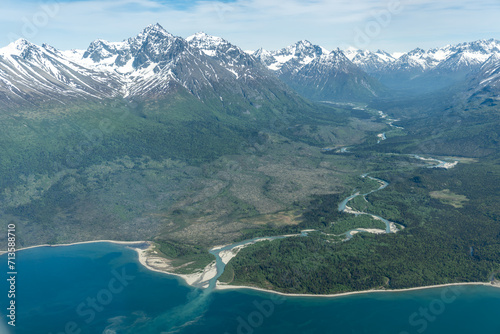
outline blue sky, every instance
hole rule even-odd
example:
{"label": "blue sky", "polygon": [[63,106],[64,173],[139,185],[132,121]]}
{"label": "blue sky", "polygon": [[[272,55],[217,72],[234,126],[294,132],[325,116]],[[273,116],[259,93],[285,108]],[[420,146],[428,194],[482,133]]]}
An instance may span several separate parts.
{"label": "blue sky", "polygon": [[186,37],[199,31],[222,37],[246,50],[254,50],[260,47],[268,49],[278,49],[303,39],[307,39],[328,49],[354,47],[373,50],[382,49],[392,52],[399,51],[408,51],[416,47],[429,48],[466,41],[493,38],[500,39],[500,0],[288,0],[229,0],[225,1],[203,0],[63,0],[2,0],[2,9],[0,13],[0,46],[5,46],[14,39],[23,37],[37,44],[47,43],[59,49],[86,48],[92,40],[99,38],[114,41],[119,41],[137,35],[147,24],[158,23],[174,35]]}

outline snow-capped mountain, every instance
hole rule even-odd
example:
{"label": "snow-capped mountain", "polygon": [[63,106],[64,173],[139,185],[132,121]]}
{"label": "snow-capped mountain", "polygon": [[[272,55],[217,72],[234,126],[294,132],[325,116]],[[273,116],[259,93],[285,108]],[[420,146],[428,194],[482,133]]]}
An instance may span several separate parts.
{"label": "snow-capped mountain", "polygon": [[326,101],[336,100],[347,101],[353,101],[368,100],[377,96],[382,90],[381,85],[349,60],[340,49],[320,56],[299,69],[281,74],[280,78],[300,93],[307,97],[315,100]]}
{"label": "snow-capped mountain", "polygon": [[459,71],[465,69],[477,67],[481,66],[485,62],[493,55],[500,55],[500,41],[492,39],[488,40],[482,40],[466,43],[462,43],[457,45],[444,47],[436,50],[442,54],[444,60],[436,66],[436,70],[442,70]]}
{"label": "snow-capped mountain", "polygon": [[238,47],[219,37],[209,35],[203,32],[200,32],[185,39],[191,47],[200,51],[205,55],[213,59],[230,72],[237,78],[252,78],[257,68],[259,72],[265,71],[261,63],[252,56]]}
{"label": "snow-capped mountain", "polygon": [[120,86],[115,75],[103,73],[80,65],[68,59],[60,52],[49,45],[37,46],[23,39],[19,39],[0,50],[0,98],[4,106],[16,105],[25,102],[32,103],[53,100],[60,100],[63,96],[67,99],[82,98],[112,97],[116,95]]}
{"label": "snow-capped mountain", "polygon": [[481,66],[481,70],[478,76],[479,81],[480,79],[479,86],[484,87],[489,86],[494,88],[500,91],[500,54],[494,54]]}
{"label": "snow-capped mountain", "polygon": [[414,93],[421,93],[447,87],[464,80],[471,73],[478,70],[485,61],[493,54],[500,54],[500,41],[493,39],[463,43],[425,50],[417,48],[397,57],[382,51],[373,52],[365,50],[348,49],[344,51],[350,60],[368,73],[376,77],[384,84],[393,89],[406,89]]}
{"label": "snow-capped mountain", "polygon": [[472,73],[476,73],[485,80],[489,80],[485,71],[486,64],[500,55],[500,41],[492,39],[459,44],[426,50],[417,48],[400,56],[379,50],[375,52],[351,49],[330,51],[304,40],[277,51],[258,50],[252,53],[246,52],[222,38],[199,33],[185,39],[170,34],[157,23],[147,27],[136,36],[120,42],[111,42],[99,39],[92,42],[86,50],[60,51],[46,44],[38,46],[22,39],[0,49],[0,98],[4,107],[57,101],[61,103],[81,99],[103,99],[124,97],[137,99],[162,98],[182,90],[203,101],[210,99],[222,102],[237,96],[251,104],[257,99],[268,99],[274,96],[292,96],[293,92],[287,88],[286,84],[305,96],[317,100],[366,100],[377,96],[384,90],[379,82],[393,89],[406,89],[414,95],[450,86],[463,81]]}
{"label": "snow-capped mountain", "polygon": [[500,42],[492,39],[452,45],[448,45],[444,47],[431,49],[427,51],[418,48],[405,54],[388,66],[393,70],[406,70],[417,69],[422,71],[431,70],[443,70],[458,71],[480,65],[486,61],[492,54],[496,53],[500,54]]}
{"label": "snow-capped mountain", "polygon": [[386,52],[380,50],[373,52],[366,50],[358,50],[353,48],[349,48],[343,51],[351,61],[369,73],[384,71],[424,71],[436,69],[447,69],[455,71],[465,67],[477,66],[482,64],[493,54],[500,54],[500,41],[494,39],[463,43],[425,50],[417,48],[401,55],[397,57]]}
{"label": "snow-capped mountain", "polygon": [[363,70],[368,73],[372,73],[383,69],[392,63],[396,61],[397,58],[390,54],[384,51],[380,50],[374,52],[367,50],[360,50],[353,48],[349,48],[343,51],[343,52],[349,60]]}
{"label": "snow-capped mountain", "polygon": [[302,40],[292,45],[276,51],[269,51],[262,49],[257,50],[253,55],[268,67],[271,71],[279,71],[279,73],[284,73],[298,70],[307,65],[317,58],[331,52],[320,46],[314,45],[310,42],[306,40]]}
{"label": "snow-capped mountain", "polygon": [[257,50],[253,55],[258,59],[286,83],[307,98],[324,101],[329,100],[365,100],[376,97],[381,87],[377,81],[370,77],[347,58],[341,50],[330,51],[320,46],[314,45],[308,41],[300,41],[290,46],[277,51]]}
{"label": "snow-capped mountain", "polygon": [[157,96],[169,90],[177,90],[176,86],[180,85],[193,92],[193,85],[204,86],[209,84],[206,79],[215,77],[214,70],[207,63],[207,58],[191,49],[188,43],[184,39],[171,35],[158,24],[147,26],[138,36],[117,43],[100,40],[92,42],[79,62],[83,65],[100,71],[118,74],[123,84],[123,89],[124,96]]}
{"label": "snow-capped mountain", "polygon": [[388,64],[386,70],[401,72],[413,72],[418,73],[435,67],[439,64],[440,60],[439,58],[436,58],[432,52],[427,52],[421,48],[417,48],[407,53],[404,54],[394,61]]}
{"label": "snow-capped mountain", "polygon": [[497,105],[500,101],[500,54],[492,54],[482,65],[479,71],[469,79],[468,84],[467,97],[469,102],[473,100],[489,104]]}
{"label": "snow-capped mountain", "polygon": [[140,33],[136,37],[130,38],[122,42],[110,42],[98,39],[92,42],[83,55],[81,63],[101,70],[105,70],[122,74],[129,74],[136,71],[150,67],[152,71],[157,64],[169,62],[173,60],[188,49],[188,45],[184,39],[174,36],[161,27],[158,23],[147,27]]}
{"label": "snow-capped mountain", "polygon": [[62,101],[68,97],[90,97],[98,99],[118,97],[139,98],[161,98],[183,89],[200,99],[212,98],[222,101],[224,97],[239,96],[246,100],[253,98],[278,95],[284,92],[294,95],[286,86],[269,72],[260,62],[237,47],[219,38],[200,33],[186,40],[172,35],[162,28],[158,23],[147,27],[135,37],[119,42],[96,40],[85,50],[60,51],[48,46],[40,47],[23,40],[19,41],[0,50],[0,90],[3,100],[10,101],[14,105],[28,101],[33,103],[35,94],[39,100],[58,100]]}

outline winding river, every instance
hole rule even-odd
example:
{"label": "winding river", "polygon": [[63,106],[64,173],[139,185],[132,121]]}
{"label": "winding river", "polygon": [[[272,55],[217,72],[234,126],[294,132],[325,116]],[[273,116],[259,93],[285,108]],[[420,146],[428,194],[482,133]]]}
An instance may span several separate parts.
{"label": "winding river", "polygon": [[[347,206],[348,202],[359,196],[365,197],[377,191],[385,189],[389,184],[389,183],[383,180],[374,177],[368,176],[368,173],[364,174],[360,176],[364,178],[366,177],[372,180],[379,182],[380,186],[378,188],[366,193],[362,194],[358,192],[350,196],[345,199],[339,204],[338,209],[341,212],[351,213],[357,215],[368,215],[374,218],[374,219],[382,221],[386,226],[385,233],[396,233],[398,230],[394,222],[392,222],[382,217],[369,213],[360,211],[356,211]],[[366,232],[366,229],[354,229],[344,233],[349,241],[353,236],[353,232]]]}
{"label": "winding river", "polygon": [[[256,238],[239,242],[221,247],[217,247],[210,250],[210,254],[214,255],[216,259],[216,275],[210,279],[205,291],[207,293],[213,290],[217,286],[217,281],[224,271],[226,265],[221,256],[221,252],[231,251],[239,247],[244,247],[260,241],[281,239],[289,237],[306,237],[311,230],[303,230],[300,234],[284,235],[281,236],[265,237]],[[389,184],[388,182],[374,177],[368,176],[368,172],[360,177],[367,177],[380,183],[378,188],[363,194],[357,193],[348,197],[341,202],[338,207],[338,210],[342,212],[352,213],[356,215],[364,214],[369,215],[385,223],[386,227],[385,233],[396,233],[398,230],[393,222],[370,213],[354,211],[347,206],[348,202],[358,196],[366,196],[375,192],[386,188]],[[363,229],[354,229],[343,233],[346,237],[345,241],[352,239],[353,235],[358,232],[368,232]]]}
{"label": "winding river", "polygon": [[[206,285],[205,293],[208,293],[216,287],[217,281],[224,271],[226,264],[221,257],[221,253],[228,251],[233,251],[239,247],[244,247],[260,241],[281,239],[289,237],[305,237],[310,230],[305,230],[298,234],[267,237],[261,237],[243,241],[221,247],[217,247],[210,250],[210,253],[216,257],[216,275],[208,281],[208,285]],[[338,206],[338,211],[349,213],[356,215],[368,215],[383,222],[386,226],[385,231],[380,230],[380,233],[384,233],[388,234],[393,233],[397,233],[399,230],[395,223],[384,218],[371,213],[354,210],[348,206],[348,202],[359,196],[365,197],[375,192],[385,189],[389,184],[387,181],[367,175],[370,173],[366,173],[360,176],[363,178],[368,178],[379,183],[379,187],[364,194],[358,192],[344,199]],[[452,163],[432,158],[424,158],[417,155],[409,155],[412,157],[433,164],[427,168],[453,168],[458,162],[456,161]],[[378,233],[377,229],[368,230],[361,228],[357,228],[348,231],[343,234],[347,238],[343,241],[348,241],[353,238],[354,234],[362,232]]]}
{"label": "winding river", "polygon": [[[367,215],[372,217],[377,220],[382,221],[386,226],[385,231],[377,229],[368,229],[358,228],[350,230],[342,234],[347,238],[343,241],[350,241],[355,234],[360,232],[381,233],[397,233],[399,230],[395,223],[384,218],[371,213],[354,210],[347,205],[350,201],[359,196],[365,197],[375,192],[385,189],[389,184],[387,181],[367,175],[371,173],[364,173],[361,177],[370,179],[379,183],[379,187],[364,194],[358,192],[344,199],[338,206],[338,211],[349,213],[356,215]],[[241,248],[255,243],[260,241],[281,239],[289,237],[302,237],[307,236],[307,232],[312,230],[304,230],[299,234],[256,238],[239,242],[224,246],[211,249],[210,253],[215,256],[216,260],[215,264],[216,268],[216,275],[208,281],[208,285],[204,285],[205,289],[204,293],[209,293],[217,286],[217,281],[224,271],[226,264],[229,260],[224,261],[221,256],[224,252],[233,251],[233,257],[237,252],[237,248]],[[432,164],[427,168],[453,168],[459,161],[448,162],[432,158],[425,158],[415,154],[409,156],[426,162]],[[379,117],[392,128],[403,129],[402,127],[393,124],[398,119],[392,119],[382,111],[378,111]],[[385,132],[378,135],[378,143],[387,139]],[[348,153],[349,147],[344,147],[340,149],[340,153]],[[329,148],[323,150],[333,150]],[[361,111],[365,108],[359,108]],[[404,228],[402,225],[400,228]]]}

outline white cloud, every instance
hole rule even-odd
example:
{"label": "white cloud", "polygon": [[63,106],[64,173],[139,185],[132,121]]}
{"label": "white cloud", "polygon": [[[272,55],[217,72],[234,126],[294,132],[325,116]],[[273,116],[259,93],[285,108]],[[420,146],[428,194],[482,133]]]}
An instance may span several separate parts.
{"label": "white cloud", "polygon": [[[331,49],[355,44],[356,29],[364,30],[369,22],[377,22],[373,14],[387,9],[388,4],[397,0],[364,0],[358,1],[328,0],[239,0],[229,3],[214,1],[198,1],[187,9],[151,0],[94,0],[60,3],[58,13],[44,26],[39,28],[36,34],[29,39],[38,44],[46,42],[60,48],[85,48],[93,39],[121,40],[135,35],[147,25],[158,22],[175,35],[186,36],[201,30],[227,39],[245,49],[255,49],[261,46],[270,49],[280,48],[301,39],[307,39]],[[443,0],[439,1],[421,0],[400,0],[403,6],[402,13],[391,15],[390,23],[382,28],[367,47],[386,49],[390,51],[407,50],[417,46],[428,47],[474,39],[496,37],[500,36],[500,27],[496,24],[500,6],[497,0],[470,1],[466,0]],[[0,13],[0,28],[4,33],[0,38],[0,45],[8,44],[8,33],[21,35],[27,21],[32,20],[34,14],[39,13],[40,8],[26,2],[7,0]]]}

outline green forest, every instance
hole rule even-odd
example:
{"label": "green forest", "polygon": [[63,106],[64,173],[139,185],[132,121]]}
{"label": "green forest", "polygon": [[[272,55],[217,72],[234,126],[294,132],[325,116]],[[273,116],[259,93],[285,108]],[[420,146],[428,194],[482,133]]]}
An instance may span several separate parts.
{"label": "green forest", "polygon": [[[317,196],[310,201],[302,215],[299,228],[313,228],[323,233],[313,233],[305,237],[295,237],[257,243],[242,250],[228,265],[225,273],[220,280],[227,284],[253,286],[290,293],[332,294],[350,291],[377,289],[398,289],[458,282],[488,282],[498,278],[500,267],[500,170],[497,152],[473,159],[461,157],[455,148],[454,154],[460,162],[453,169],[429,168],[429,164],[422,163],[420,167],[406,168],[396,168],[377,159],[376,167],[379,171],[373,171],[370,175],[388,181],[390,186],[365,197],[359,196],[348,203],[353,209],[381,216],[405,227],[396,234],[381,234],[357,233],[349,242],[327,237],[330,233],[337,234],[359,227],[375,227],[367,216],[356,216],[338,212],[338,205],[342,199],[359,190],[363,193],[367,188],[376,189],[378,185],[368,184],[366,178],[360,178],[351,191],[340,194]],[[420,124],[412,128],[406,142],[417,142],[426,125]],[[369,143],[358,147],[358,153],[369,157],[368,150],[372,148]],[[488,142],[472,141],[471,145],[494,146],[491,136]],[[393,138],[393,147],[400,147],[402,138]],[[452,147],[460,144],[447,137]],[[385,149],[390,146],[392,140],[388,140]],[[391,154],[392,159],[397,160],[399,156]]]}

